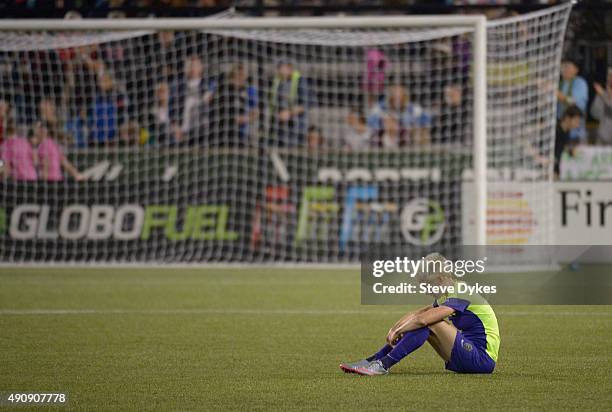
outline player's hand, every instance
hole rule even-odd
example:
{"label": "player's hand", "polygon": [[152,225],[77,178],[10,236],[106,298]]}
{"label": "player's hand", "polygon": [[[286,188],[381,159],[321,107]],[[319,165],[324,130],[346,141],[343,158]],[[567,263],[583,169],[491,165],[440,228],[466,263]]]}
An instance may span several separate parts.
{"label": "player's hand", "polygon": [[395,329],[391,329],[393,330],[390,330],[387,336],[387,343],[392,346],[395,347],[395,346],[403,336],[405,332],[401,332]]}
{"label": "player's hand", "polygon": [[595,92],[600,96],[603,96],[605,93],[605,91],[603,87],[599,83],[595,82],[593,87],[594,87]]}
{"label": "player's hand", "polygon": [[399,333],[395,335],[393,340],[392,341],[391,345],[394,347],[396,346],[398,342],[402,339],[405,333]]}
{"label": "player's hand", "polygon": [[392,338],[395,332],[393,327],[388,332],[385,339],[388,344],[391,344],[392,340]]}
{"label": "player's hand", "polygon": [[386,337],[386,339],[387,343],[393,346],[394,346],[394,341],[396,341],[397,340],[398,330],[394,327],[390,329]]}
{"label": "player's hand", "polygon": [[413,319],[416,315],[413,313],[409,313],[401,318],[394,324],[390,330],[398,330],[409,321]]}

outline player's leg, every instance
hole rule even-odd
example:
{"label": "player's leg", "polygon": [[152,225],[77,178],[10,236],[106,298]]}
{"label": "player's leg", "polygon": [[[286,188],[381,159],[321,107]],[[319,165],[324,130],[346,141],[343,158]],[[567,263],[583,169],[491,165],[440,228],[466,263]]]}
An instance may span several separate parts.
{"label": "player's leg", "polygon": [[387,345],[384,347],[372,357],[367,359],[372,361],[364,367],[362,360],[359,364],[350,365],[353,366],[343,370],[356,373],[370,375],[378,375],[388,373],[389,369],[405,357],[420,347],[426,342],[429,342],[439,355],[446,361],[450,360],[457,330],[451,323],[444,321],[408,332],[402,337],[394,347]]}
{"label": "player's leg", "polygon": [[458,330],[449,322],[443,320],[439,322],[428,326],[431,332],[429,336],[428,341],[442,359],[447,362],[450,361],[453,347]]}
{"label": "player's leg", "polygon": [[402,359],[420,347],[426,342],[431,333],[428,327],[425,327],[406,332],[394,347],[386,346],[378,352],[379,359],[374,360],[366,366],[359,366],[349,371],[351,372],[363,375],[383,375],[388,373],[390,368]]}
{"label": "player's leg", "polygon": [[387,345],[383,346],[379,351],[367,358],[354,362],[341,363],[340,367],[344,372],[349,373],[355,373],[355,369],[368,366],[372,361],[379,360],[388,354],[393,348],[393,347],[387,344]]}
{"label": "player's leg", "polygon": [[[439,354],[444,358],[450,358],[457,330],[451,323],[443,320],[434,324],[405,333],[395,346],[384,355],[378,358],[386,370],[423,345],[426,341],[430,343]],[[378,353],[382,355],[382,350]]]}
{"label": "player's leg", "polygon": [[[367,366],[372,361],[380,360],[386,356],[394,348],[388,344],[383,346],[379,351],[367,358],[353,362],[340,363],[340,368],[345,372],[350,373],[354,373],[356,368],[361,367]],[[418,310],[412,311],[406,314],[402,319],[404,319],[412,315],[415,315],[424,309],[420,309]]]}
{"label": "player's leg", "polygon": [[492,373],[495,367],[495,362],[481,349],[477,347],[450,323],[445,321],[442,321],[430,326],[431,333],[428,341],[444,361],[446,369],[460,373]]}

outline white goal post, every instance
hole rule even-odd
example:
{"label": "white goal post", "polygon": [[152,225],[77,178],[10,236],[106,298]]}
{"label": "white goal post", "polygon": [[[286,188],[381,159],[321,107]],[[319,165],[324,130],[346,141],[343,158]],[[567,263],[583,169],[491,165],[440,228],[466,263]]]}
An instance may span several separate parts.
{"label": "white goal post", "polygon": [[[410,87],[427,99],[434,99],[428,95],[427,82],[438,81],[438,78],[450,78],[454,76],[462,79],[464,91],[471,95],[466,99],[470,104],[470,109],[462,109],[469,114],[469,121],[462,117],[460,121],[466,121],[472,125],[466,126],[467,133],[470,135],[470,144],[462,145],[471,149],[470,178],[473,183],[469,198],[461,203],[469,204],[469,212],[465,210],[461,213],[463,217],[457,219],[470,224],[469,236],[463,234],[463,241],[470,244],[487,245],[488,222],[487,199],[491,189],[488,187],[491,170],[497,167],[497,158],[503,149],[513,153],[506,158],[500,168],[523,169],[531,160],[527,161],[526,158],[537,157],[543,159],[539,166],[529,166],[530,168],[538,168],[540,177],[531,179],[546,182],[551,181],[551,166],[545,161],[550,160],[552,144],[539,142],[540,139],[547,142],[551,138],[551,127],[555,120],[548,118],[553,106],[553,90],[544,89],[550,88],[551,79],[554,79],[557,75],[543,72],[544,70],[554,70],[559,67],[562,40],[570,7],[566,4],[523,16],[488,23],[483,15],[384,16],[384,17],[282,17],[243,18],[232,16],[230,18],[195,18],[175,19],[0,20],[0,53],[5,49],[7,56],[12,53],[16,56],[22,46],[20,42],[24,42],[25,50],[37,50],[57,49],[58,51],[72,47],[71,36],[84,36],[83,44],[94,43],[104,44],[105,42],[123,41],[131,44],[125,47],[128,50],[148,50],[143,53],[142,61],[135,60],[126,68],[123,66],[116,70],[123,78],[137,79],[138,74],[147,69],[146,60],[156,52],[144,37],[161,31],[209,33],[211,36],[218,36],[220,39],[205,40],[210,42],[200,46],[206,53],[211,53],[213,59],[218,59],[219,65],[227,64],[231,58],[250,59],[259,62],[264,61],[266,65],[280,61],[285,56],[303,63],[308,63],[308,53],[316,53],[312,60],[321,62],[314,70],[325,73],[331,70],[329,67],[334,65],[333,57],[336,52],[349,64],[361,60],[366,51],[375,47],[375,44],[368,43],[367,34],[381,34],[373,39],[379,38],[389,42],[389,47],[405,47],[407,51],[397,53],[405,59],[406,56],[429,56],[429,49],[441,46],[437,43],[447,42],[443,46],[445,47],[455,47],[456,38],[469,39],[468,51],[463,51],[461,57],[469,56],[469,63],[457,62],[455,57],[448,62],[438,63],[438,57],[426,57],[422,61],[426,64],[439,64],[440,66],[432,66],[431,73],[422,76],[429,76],[422,85],[418,84],[419,80],[411,80]],[[59,260],[67,259],[69,261],[148,261],[152,256],[161,256],[152,260],[166,261],[242,261],[242,251],[236,252],[236,248],[225,245],[214,246],[211,240],[204,235],[204,248],[212,248],[212,252],[197,252],[198,242],[181,245],[177,254],[168,244],[144,248],[134,247],[136,257],[121,254],[121,245],[104,246],[112,251],[105,250],[104,253],[97,253],[97,246],[92,246],[93,254],[74,252],[75,246],[61,245],[63,251],[72,250]],[[294,252],[297,235],[274,234],[277,237],[286,236],[283,252],[275,255],[275,250],[279,250],[274,242],[267,245],[267,252],[255,253],[251,250],[244,252],[247,261],[266,262],[266,261],[319,261],[319,259],[324,262],[354,261],[357,254],[350,254],[342,249],[351,235],[362,244],[367,234],[355,234],[352,227],[346,235],[344,225],[341,221],[343,218],[341,215],[329,227],[338,232],[337,238],[324,240],[329,243],[306,244],[300,251]],[[487,120],[491,121],[491,114],[488,112],[487,99],[492,93],[497,93],[497,90],[492,91],[488,89],[492,83],[494,88],[506,87],[503,99],[501,98],[497,101],[496,110],[504,111],[499,103],[509,100],[514,95],[521,94],[524,99],[530,99],[527,104],[534,106],[529,108],[530,113],[541,112],[546,119],[530,120],[530,125],[521,126],[521,132],[527,136],[523,140],[529,140],[524,146],[530,146],[518,155],[508,148],[508,138],[502,134],[491,136],[491,130],[499,124],[488,125]],[[29,229],[35,238],[42,233],[43,236],[33,243],[22,245],[10,242],[5,243],[5,250],[13,249],[20,256],[15,259],[19,261],[36,261],[41,259],[46,261],[54,261],[53,253],[43,253],[40,258],[24,253],[24,249],[35,247],[49,247],[55,237],[63,238],[61,233],[58,235],[51,229],[47,232],[40,228],[41,216],[51,213],[42,206],[23,210],[22,217],[4,216],[7,231],[12,230],[14,233],[21,233],[25,237]],[[285,174],[289,173],[283,170],[287,161],[296,163],[298,173],[309,169],[310,166],[304,166],[308,162],[299,156],[314,156],[318,160],[332,156],[326,150],[331,148],[321,149],[321,153],[298,154],[284,149],[256,146],[260,153],[270,158],[270,168],[274,168],[282,181],[286,181]],[[324,86],[316,91],[321,94],[329,93],[336,97],[323,97],[329,100],[350,101],[351,98],[344,95],[360,88],[360,86],[343,83],[350,83],[349,77],[343,78],[338,74],[336,80],[325,80]],[[501,43],[495,43],[493,46],[487,40],[493,35],[496,41],[516,42],[516,49],[525,54],[524,63],[512,66],[511,62],[514,51],[504,52],[503,62],[486,63],[493,47],[494,55],[500,47]],[[260,213],[259,206],[265,209],[265,201],[249,202],[252,195],[254,199],[256,195],[248,192],[249,188],[242,188],[230,196],[239,197],[242,209],[239,213],[248,222],[241,225],[250,226],[257,226],[260,222],[243,209],[256,208],[255,214]],[[93,213],[98,213],[98,218],[104,220],[104,213],[94,209],[83,212],[76,207],[68,213],[67,223],[62,224],[63,217],[56,217],[59,222],[51,222],[50,225],[64,227],[69,232],[69,225],[76,225],[75,233],[79,233],[85,239],[88,235],[84,233],[102,229],[106,223],[100,223],[99,227],[80,230],[80,223],[70,223],[68,221],[80,213],[86,213],[87,219],[93,219]],[[0,98],[5,94],[9,94],[13,100],[19,100],[15,105],[24,105],[23,101],[30,101],[18,95],[18,82],[12,78],[0,84]],[[226,152],[215,149],[205,149],[207,157],[210,153],[217,153],[222,166],[223,162],[232,162],[231,168],[240,167],[240,156],[244,155],[232,153],[237,159],[226,160]],[[186,225],[186,222],[193,217],[195,227],[204,223],[196,216],[199,212],[193,211],[193,216],[190,215],[191,210],[184,211],[187,217],[177,219],[177,226]],[[156,220],[153,212],[133,212],[134,226],[142,225],[142,216],[139,216],[140,213],[145,215],[144,219]],[[352,166],[352,160],[347,160],[342,151],[348,150],[344,146],[332,147],[333,151],[341,163],[346,162],[347,165]],[[13,202],[20,197],[19,188],[11,187],[3,189],[9,202]],[[342,245],[338,254],[341,258],[329,257],[326,250],[331,242],[339,243]],[[253,177],[262,173],[258,162],[262,160],[245,160]],[[297,233],[300,233],[300,227],[306,217],[299,210],[294,212],[291,224],[298,226]],[[48,93],[48,89],[58,101],[61,87],[53,83],[44,92],[34,92],[42,94]],[[36,214],[37,228],[29,228],[25,213]],[[109,154],[115,150],[108,147],[83,149],[83,153],[99,151]],[[435,155],[440,150],[439,145],[431,144],[423,151],[429,155]],[[260,90],[259,100],[277,98],[275,89],[271,91],[266,89],[265,98]],[[346,42],[352,31],[363,36],[356,40],[354,45],[341,43]],[[122,222],[108,221],[109,231],[113,230],[120,233]],[[535,55],[532,52],[535,43],[540,49],[552,48],[549,56],[542,53]],[[138,171],[139,176],[146,176],[147,171],[155,167],[152,160],[149,163],[143,163],[145,169]],[[185,152],[195,152],[192,145],[191,149],[172,148],[167,152],[173,156],[182,150]],[[205,173],[207,177],[210,172],[197,169],[204,167],[192,162],[193,174]],[[181,61],[190,55],[191,51],[180,51],[174,58]],[[163,229],[163,223],[157,225],[164,230],[178,238],[176,227]],[[171,166],[166,167],[164,176],[171,179],[175,171]],[[97,124],[105,124],[88,119],[85,122],[89,122],[88,134]],[[144,90],[132,94],[150,95],[158,92],[155,90]],[[465,171],[458,166],[450,172],[457,175],[464,175]],[[251,234],[251,243],[260,242],[261,234]],[[165,192],[153,196],[166,196],[164,193],[170,193],[168,196],[175,196],[171,191],[172,187],[163,189]],[[210,190],[223,190],[223,179]],[[35,101],[37,106],[46,96],[36,96],[30,100]],[[405,61],[400,62],[402,68],[396,72],[402,74],[401,71],[410,67]],[[550,24],[550,29],[545,28],[539,31],[536,28],[538,24]],[[176,189],[176,195],[184,201],[183,193],[185,189]],[[10,251],[0,258],[2,261],[11,261]],[[327,176],[328,169],[318,169],[318,176]],[[384,208],[388,203],[372,205],[375,214],[378,207]],[[282,32],[297,33],[293,37],[283,38]],[[318,239],[320,228],[314,228],[313,239]],[[269,59],[274,61],[266,61],[266,55],[253,55],[258,53],[267,53],[271,50]],[[216,221],[229,218],[220,211]],[[25,59],[41,59],[24,52]],[[407,31],[408,35],[393,37],[398,32]],[[236,44],[230,43],[226,39],[231,37],[237,38]],[[378,171],[382,175],[390,173],[385,167]],[[397,172],[402,177],[411,171],[402,170]],[[176,218],[176,211],[162,211]],[[325,125],[330,131],[337,126],[330,123]],[[380,223],[380,219],[387,218],[376,215],[375,225]],[[138,234],[138,239],[145,239],[150,234]],[[229,260],[219,256],[229,251]],[[526,87],[539,88],[537,92],[528,91]],[[71,198],[65,198],[64,205],[70,205]],[[393,46],[393,44],[414,44],[413,46]],[[25,39],[19,39],[19,33],[26,33]],[[97,190],[106,191],[116,190],[106,187]],[[444,193],[443,198],[451,197],[454,194]],[[537,192],[540,189],[532,185],[532,192]],[[372,217],[367,217],[368,224],[372,226]],[[112,165],[105,173],[112,175]],[[228,51],[224,47],[235,47],[236,50]],[[223,234],[220,226],[217,227],[217,234]],[[216,134],[218,131],[210,129],[206,132]],[[46,225],[50,221],[48,215],[43,223]],[[67,197],[74,188],[66,189]],[[111,212],[116,219],[118,209]],[[34,69],[46,66],[33,64]],[[537,131],[528,131],[531,124]],[[121,257],[117,258],[112,250],[117,251]],[[55,36],[54,33],[64,33],[65,36]],[[298,189],[301,196],[304,189],[301,186]],[[338,68],[333,68],[334,73],[342,71]],[[18,205],[10,208],[13,214]],[[343,206],[335,213],[342,214]],[[372,235],[371,233],[368,236],[378,238],[382,235]],[[272,90],[277,85],[265,86]],[[8,88],[10,93],[6,93],[1,88]],[[453,152],[454,149],[445,149],[441,151]],[[352,225],[352,218],[344,216],[344,220],[349,219]],[[493,72],[493,81],[487,77]],[[284,224],[282,220],[271,225]],[[428,164],[426,160],[419,161],[427,166]],[[2,212],[8,214],[9,206]],[[377,155],[384,158],[384,151]],[[500,27],[500,33],[492,33]],[[190,185],[199,184],[197,179]],[[535,86],[535,84],[548,84],[545,86]],[[274,193],[271,194],[271,199],[276,199]],[[540,150],[535,156],[531,152]],[[449,208],[458,203],[451,202]],[[388,34],[392,41],[383,36]],[[286,158],[278,157],[287,153]],[[360,196],[365,192],[359,192],[356,196]],[[90,81],[99,83],[100,79]],[[96,97],[95,92],[91,96],[92,99]],[[539,136],[532,139],[531,134]],[[532,36],[523,40],[523,36]],[[493,158],[489,158],[489,154],[493,153]],[[121,173],[121,169],[117,169],[116,173]],[[331,51],[324,51],[327,46]],[[532,73],[537,73],[537,80]],[[294,91],[287,91],[289,96]],[[205,193],[209,188],[202,188]],[[273,33],[269,37],[266,32]],[[260,125],[259,130],[266,127]],[[140,134],[142,140],[143,127]],[[307,230],[311,230],[311,227],[307,225]],[[179,214],[182,210],[179,204]],[[80,239],[75,235],[74,240]],[[350,88],[356,89],[346,92]],[[291,173],[295,176],[295,169]],[[39,110],[36,106],[33,111]],[[457,239],[450,242],[459,242]],[[302,41],[299,36],[304,36]],[[68,182],[63,186],[68,187]],[[435,92],[441,92],[441,88]],[[222,114],[223,117],[230,114]],[[154,153],[153,149],[147,149]],[[159,155],[162,158],[167,155]],[[95,171],[89,173],[95,175]],[[113,199],[115,195],[109,195]],[[304,77],[310,73],[303,74]],[[394,51],[387,51],[388,54]],[[97,83],[92,86],[97,87]],[[273,40],[270,37],[275,36]]]}

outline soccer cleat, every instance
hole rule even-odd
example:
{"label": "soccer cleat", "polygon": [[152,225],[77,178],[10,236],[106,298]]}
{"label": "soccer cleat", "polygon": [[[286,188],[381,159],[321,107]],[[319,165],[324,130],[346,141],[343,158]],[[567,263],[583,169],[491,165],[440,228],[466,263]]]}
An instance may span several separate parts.
{"label": "soccer cleat", "polygon": [[360,367],[364,367],[368,366],[370,362],[365,359],[356,362],[342,363],[340,365],[340,369],[344,371],[346,373],[356,373],[355,369]]}
{"label": "soccer cleat", "polygon": [[370,362],[367,366],[361,367],[354,369],[354,373],[361,375],[373,376],[382,375],[386,375],[390,371],[385,368],[380,360],[375,360],[377,361]]}

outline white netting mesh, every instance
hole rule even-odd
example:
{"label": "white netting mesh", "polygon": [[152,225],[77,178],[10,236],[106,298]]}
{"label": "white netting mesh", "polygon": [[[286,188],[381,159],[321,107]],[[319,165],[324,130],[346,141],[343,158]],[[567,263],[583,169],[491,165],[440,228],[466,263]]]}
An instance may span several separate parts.
{"label": "white netting mesh", "polygon": [[[473,231],[473,195],[468,173],[472,166],[472,33],[465,28],[390,30],[233,30],[165,32],[0,32],[0,111],[4,181],[0,185],[0,261],[300,261],[323,262],[354,261],[371,245],[435,246],[439,251],[468,242]],[[551,152],[554,130],[554,85],[569,5],[489,25],[488,72],[489,167],[500,175],[522,176],[521,186],[504,195],[493,182],[489,237],[494,242],[547,243],[552,229],[548,217],[526,209],[549,201],[542,187],[552,178]]]}
{"label": "white netting mesh", "polygon": [[489,195],[487,231],[488,244],[554,244],[553,193],[552,185],[556,103],[554,93],[558,80],[563,40],[570,9],[570,3],[523,16],[489,22],[487,32],[487,66],[488,76],[487,139],[488,145]]}

